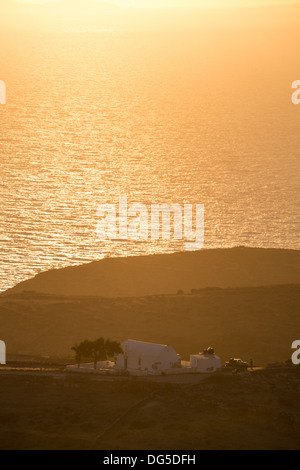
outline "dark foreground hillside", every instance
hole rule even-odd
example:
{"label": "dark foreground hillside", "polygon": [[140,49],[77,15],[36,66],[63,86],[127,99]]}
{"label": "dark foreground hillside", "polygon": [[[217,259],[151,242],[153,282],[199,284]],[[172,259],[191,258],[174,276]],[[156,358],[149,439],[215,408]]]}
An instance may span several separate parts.
{"label": "dark foreground hillside", "polygon": [[229,289],[203,289],[191,294],[186,294],[132,298],[114,298],[55,296],[30,293],[0,297],[1,339],[5,341],[8,355],[17,354],[48,356],[71,356],[71,346],[85,338],[92,339],[102,336],[121,341],[128,338],[172,345],[184,359],[210,345],[214,346],[223,361],[233,356],[240,356],[245,360],[253,359],[256,365],[263,365],[291,358],[291,343],[298,338],[300,329],[300,285],[281,285],[260,287]]}
{"label": "dark foreground hillside", "polygon": [[300,449],[300,368],[289,369],[264,370],[247,373],[243,376],[216,374],[189,384],[160,383],[136,379],[111,380],[104,378],[98,380],[88,377],[67,376],[62,373],[47,376],[0,372],[1,399],[0,404],[0,449],[134,449],[191,450],[202,449]]}

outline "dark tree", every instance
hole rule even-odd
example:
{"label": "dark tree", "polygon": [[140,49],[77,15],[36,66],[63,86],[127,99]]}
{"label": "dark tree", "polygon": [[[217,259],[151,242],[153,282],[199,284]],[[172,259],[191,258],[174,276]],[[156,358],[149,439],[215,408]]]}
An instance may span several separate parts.
{"label": "dark tree", "polygon": [[71,348],[75,353],[75,358],[78,364],[78,368],[82,359],[91,357],[91,341],[87,340],[85,340],[78,344],[77,344]]}
{"label": "dark tree", "polygon": [[119,343],[115,341],[107,340],[101,337],[93,341],[86,340],[71,348],[75,353],[75,358],[79,365],[81,358],[92,359],[94,363],[94,368],[96,369],[98,361],[103,361],[113,357],[116,354],[122,353],[122,349]]}

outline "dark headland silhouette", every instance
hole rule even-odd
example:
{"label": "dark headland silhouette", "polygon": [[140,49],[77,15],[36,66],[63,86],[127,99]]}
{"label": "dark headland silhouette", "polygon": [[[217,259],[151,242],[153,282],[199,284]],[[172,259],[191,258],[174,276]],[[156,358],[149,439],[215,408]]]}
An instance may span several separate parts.
{"label": "dark headland silhouette", "polygon": [[40,273],[31,279],[21,282],[1,295],[20,293],[24,291],[33,291],[50,294],[90,296],[113,297],[135,297],[162,294],[174,294],[180,291],[189,292],[193,289],[212,287],[250,287],[300,283],[300,251],[294,250],[237,247],[225,249],[206,249],[200,251],[113,258],[107,258],[86,264],[58,269],[53,269]]}

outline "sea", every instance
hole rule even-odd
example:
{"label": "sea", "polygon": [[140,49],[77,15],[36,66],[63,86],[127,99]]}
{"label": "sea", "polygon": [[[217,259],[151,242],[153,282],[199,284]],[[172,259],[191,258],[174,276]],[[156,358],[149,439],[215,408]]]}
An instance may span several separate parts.
{"label": "sea", "polygon": [[0,105],[0,155],[1,177],[0,246],[0,291],[5,290],[42,271],[90,262],[107,257],[142,255],[181,251],[185,249],[185,239],[99,240],[96,231],[98,220],[97,209],[100,204],[116,204],[121,196],[127,196],[129,204],[203,204],[205,209],[205,228],[204,249],[240,246],[271,248],[299,249],[299,209],[300,107],[292,103],[292,82],[300,79],[299,50],[300,29],[290,29],[281,24],[263,25],[239,25],[229,28],[202,26],[190,28],[166,27],[133,28],[120,25],[83,27],[77,17],[76,24],[56,27],[8,27],[0,17],[0,79],[6,83],[6,105]]}

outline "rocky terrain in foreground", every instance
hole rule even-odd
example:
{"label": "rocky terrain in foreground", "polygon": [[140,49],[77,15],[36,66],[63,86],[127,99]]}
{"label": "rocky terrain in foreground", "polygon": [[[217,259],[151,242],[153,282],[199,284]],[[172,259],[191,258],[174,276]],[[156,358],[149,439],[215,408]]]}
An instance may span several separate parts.
{"label": "rocky terrain in foreground", "polygon": [[1,401],[0,406],[0,449],[134,449],[157,450],[222,449],[300,449],[300,443],[300,370],[298,366],[289,368],[265,369],[238,375],[219,373],[206,377],[192,378],[190,383],[170,383],[163,377],[156,381],[128,378],[120,379],[98,378],[65,374],[59,371],[46,375],[37,372],[33,374],[0,372]]}

